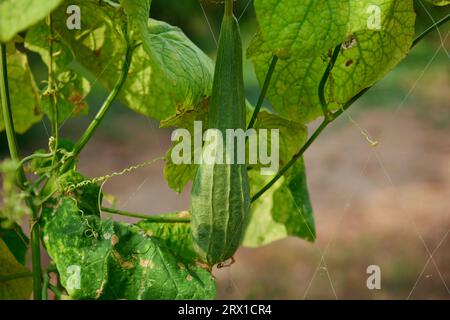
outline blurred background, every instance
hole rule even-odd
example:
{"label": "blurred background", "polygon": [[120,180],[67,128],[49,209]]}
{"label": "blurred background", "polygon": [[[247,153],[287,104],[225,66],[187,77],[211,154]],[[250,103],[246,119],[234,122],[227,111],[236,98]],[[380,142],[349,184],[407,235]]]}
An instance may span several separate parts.
{"label": "blurred background", "polygon": [[[241,249],[236,256],[236,263],[230,267],[214,271],[218,281],[219,298],[228,299],[421,299],[450,299],[450,62],[450,28],[449,23],[420,44],[401,64],[343,116],[326,131],[305,155],[310,193],[315,213],[318,237],[314,245],[292,237],[257,249]],[[91,141],[82,153],[79,170],[88,177],[101,176],[165,154],[170,142],[170,131],[158,128],[158,123],[133,113],[117,102]],[[180,196],[170,190],[162,175],[163,162],[109,180],[104,187],[104,191],[115,196],[120,209],[151,214],[183,210],[189,207],[189,187]],[[154,0],[151,16],[180,27],[197,45],[214,58],[215,44],[213,36],[218,37],[222,11],[221,5],[213,1],[183,0]],[[62,126],[61,135],[65,138],[75,140],[80,136],[108,93],[96,84],[88,98],[90,112],[88,116],[73,119]],[[18,139],[24,156],[47,145],[48,139],[43,124],[39,123]],[[256,30],[254,10],[250,0],[238,0],[236,11],[241,23],[245,48]],[[449,9],[432,7],[415,0],[418,14],[417,34],[447,13]],[[260,91],[251,64],[245,61],[245,77],[248,99],[254,103]],[[381,290],[367,290],[368,265],[378,265],[381,269]],[[46,69],[35,55],[32,68],[38,81],[46,78]],[[359,127],[368,131],[373,139],[379,142],[376,148],[370,147]],[[0,156],[3,160],[7,155],[5,134],[0,133]]]}

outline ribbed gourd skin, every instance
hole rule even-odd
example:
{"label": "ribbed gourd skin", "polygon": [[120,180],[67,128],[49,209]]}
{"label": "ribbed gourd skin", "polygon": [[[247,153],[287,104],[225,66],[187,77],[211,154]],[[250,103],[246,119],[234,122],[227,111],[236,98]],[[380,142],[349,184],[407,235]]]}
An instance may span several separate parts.
{"label": "ribbed gourd skin", "polygon": [[[202,164],[198,166],[191,194],[192,232],[194,247],[201,260],[211,266],[227,260],[233,256],[241,243],[248,219],[250,203],[249,186],[246,164]],[[238,22],[232,13],[225,13],[221,29],[217,59],[215,69],[209,116],[209,128],[215,128],[221,130],[223,137],[224,154],[226,151],[226,141],[225,137],[226,129],[245,129],[246,124],[245,105],[242,59],[242,45]]]}

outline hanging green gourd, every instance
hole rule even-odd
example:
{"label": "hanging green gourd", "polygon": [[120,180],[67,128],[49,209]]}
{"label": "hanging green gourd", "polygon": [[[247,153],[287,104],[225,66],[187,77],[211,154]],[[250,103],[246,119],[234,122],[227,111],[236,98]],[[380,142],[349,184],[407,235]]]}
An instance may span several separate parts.
{"label": "hanging green gourd", "polygon": [[[192,226],[192,234],[195,249],[201,260],[211,266],[225,261],[233,257],[242,240],[248,218],[250,203],[249,188],[246,164],[238,164],[236,160],[229,163],[200,164],[196,173],[191,194]],[[233,13],[233,0],[225,0],[225,11],[222,23],[209,113],[209,128],[216,129],[222,133],[223,151],[222,156],[226,158],[227,148],[227,142],[225,138],[227,129],[245,129],[246,124],[242,56],[242,45],[238,22]],[[236,155],[237,144],[235,140],[233,146],[234,155]]]}

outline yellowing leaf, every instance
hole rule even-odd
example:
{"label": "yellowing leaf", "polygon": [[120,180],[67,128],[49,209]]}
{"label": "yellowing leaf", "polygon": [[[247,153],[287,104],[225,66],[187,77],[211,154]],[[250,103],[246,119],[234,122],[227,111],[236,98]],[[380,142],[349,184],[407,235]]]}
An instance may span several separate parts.
{"label": "yellowing leaf", "polygon": [[16,260],[2,239],[0,239],[0,300],[18,300],[29,299],[32,291],[32,278],[27,275],[30,271]]}
{"label": "yellowing leaf", "polygon": [[[259,247],[290,236],[295,236],[310,241],[314,241],[316,236],[315,226],[312,208],[307,187],[306,175],[303,160],[293,166],[275,185],[251,205],[251,213],[248,226],[244,238],[243,245],[250,247]],[[258,171],[249,171],[249,177],[252,195],[256,193],[274,177],[272,176],[261,176]]]}
{"label": "yellowing leaf", "polygon": [[[340,54],[326,87],[326,97],[331,109],[336,109],[349,100],[363,89],[372,85],[380,79],[408,54],[414,35],[414,27],[415,17],[412,1],[390,1],[384,1],[380,30],[365,30],[355,31],[341,37],[337,43],[343,43]],[[284,59],[280,59],[275,69],[268,94],[268,98],[274,108],[282,117],[302,123],[308,123],[322,115],[319,100],[318,90],[320,81],[330,59],[329,51],[333,49],[334,42],[329,42],[325,48],[318,48],[308,56],[292,55]],[[254,64],[259,81],[263,82],[273,53],[271,42],[263,34],[258,33],[249,48],[248,53]],[[322,21],[315,21],[316,25],[305,25],[305,28],[320,27]],[[307,41],[304,50],[309,50]],[[316,34],[311,31],[312,37]],[[297,33],[292,33],[293,38]]]}
{"label": "yellowing leaf", "polygon": [[[29,129],[34,124],[39,121],[42,117],[39,106],[39,95],[33,76],[29,67],[27,57],[23,54],[16,50],[13,54],[7,56],[7,63],[9,87],[13,120],[15,129],[19,133],[23,133]],[[3,113],[0,113],[0,131],[4,130]]]}
{"label": "yellowing leaf", "polygon": [[29,27],[43,19],[63,1],[61,0],[47,0],[43,1],[23,0],[0,0],[0,42],[7,42],[13,38],[17,33],[23,31]]}
{"label": "yellowing leaf", "polygon": [[[130,108],[139,113],[158,120],[163,120],[175,115],[180,112],[197,108],[209,96],[212,84],[213,63],[180,29],[163,22],[147,18],[148,14],[147,7],[143,7],[143,11],[130,11],[130,21],[138,20],[146,25],[132,32],[136,45],[128,77],[120,95],[121,100]],[[107,89],[111,89],[116,81],[122,65],[126,44],[120,26],[126,24],[127,17],[121,10],[116,11],[106,6],[99,6],[98,1],[76,0],[64,2],[80,6],[83,24],[82,30],[66,30],[66,14],[62,6],[53,13],[55,28],[74,52],[76,60],[92,73]]]}

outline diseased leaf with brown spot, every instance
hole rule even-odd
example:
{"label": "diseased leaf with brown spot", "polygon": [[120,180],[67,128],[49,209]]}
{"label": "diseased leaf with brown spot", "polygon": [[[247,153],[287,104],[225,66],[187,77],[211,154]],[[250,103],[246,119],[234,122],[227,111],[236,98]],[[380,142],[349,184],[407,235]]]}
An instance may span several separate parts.
{"label": "diseased leaf with brown spot", "polygon": [[[131,21],[139,20],[142,25],[137,29],[133,31],[135,48],[128,76],[119,96],[120,100],[131,109],[139,113],[157,120],[163,120],[171,117],[180,112],[195,109],[210,95],[213,75],[213,64],[210,58],[204,53],[178,28],[161,21],[148,18],[148,1],[134,2],[138,7],[138,11],[127,11],[128,17],[123,10],[112,10],[107,6],[99,5],[98,1],[78,0],[68,0],[53,13],[55,29],[73,51],[78,62],[92,73],[105,88],[111,90],[115,84],[123,63],[126,45],[121,27],[126,24],[127,18]],[[80,5],[83,26],[82,30],[67,30],[65,9],[69,4]],[[142,13],[144,17],[136,17]]]}
{"label": "diseased leaf with brown spot", "polygon": [[[54,34],[53,49],[55,53],[53,59],[53,74],[56,90],[56,105],[58,112],[58,123],[62,123],[71,117],[88,114],[88,106],[85,99],[90,91],[90,85],[89,81],[73,69],[74,56],[69,48],[65,45],[60,37]],[[25,47],[30,50],[39,54],[44,63],[48,66],[50,61],[48,40],[49,34],[49,27],[45,22],[41,22],[30,29],[27,33],[25,40]],[[51,106],[51,101],[52,97],[46,94],[47,86],[42,89],[42,109],[50,118],[52,113]]]}
{"label": "diseased leaf with brown spot", "polygon": [[162,234],[152,236],[148,236],[144,230],[135,225],[130,225],[109,220],[101,220],[98,216],[90,214],[87,210],[83,211],[79,209],[75,200],[67,197],[62,197],[55,208],[45,208],[43,214],[43,228],[44,242],[49,254],[55,263],[61,276],[62,284],[73,298],[89,299],[211,299],[215,297],[216,290],[215,281],[210,272],[192,263],[187,264],[183,258],[179,258],[174,246],[169,244]]}

